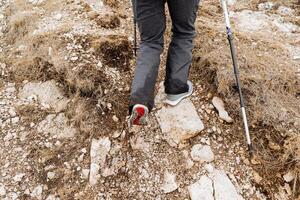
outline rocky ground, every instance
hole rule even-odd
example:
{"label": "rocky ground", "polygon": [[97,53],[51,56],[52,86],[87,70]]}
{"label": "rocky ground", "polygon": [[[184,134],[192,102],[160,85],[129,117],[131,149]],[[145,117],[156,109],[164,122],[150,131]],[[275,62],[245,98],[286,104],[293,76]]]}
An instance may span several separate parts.
{"label": "rocky ground", "polygon": [[[196,24],[198,35],[196,39],[191,77],[195,88],[194,94],[175,108],[164,105],[163,83],[157,83],[156,107],[149,117],[149,124],[144,127],[128,127],[126,121],[129,90],[134,68],[134,58],[132,52],[132,13],[129,1],[63,0],[1,0],[0,5],[0,178],[0,199],[45,199],[49,200],[68,199],[213,199],[217,200],[260,199],[296,199],[299,194],[299,162],[300,158],[299,139],[299,79],[300,49],[299,6],[296,1],[229,1],[241,67],[241,75],[249,108],[250,126],[256,151],[253,159],[248,158],[242,124],[238,111],[237,96],[232,87],[233,78],[221,9],[218,1],[203,1]],[[159,76],[159,82],[163,80],[164,61]],[[166,34],[170,35],[170,25]]]}

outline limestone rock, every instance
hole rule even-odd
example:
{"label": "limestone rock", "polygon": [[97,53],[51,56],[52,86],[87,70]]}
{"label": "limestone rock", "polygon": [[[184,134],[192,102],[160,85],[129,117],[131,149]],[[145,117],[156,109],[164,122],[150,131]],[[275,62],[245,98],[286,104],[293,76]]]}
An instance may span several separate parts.
{"label": "limestone rock", "polygon": [[212,162],[214,159],[214,155],[210,147],[211,146],[205,145],[197,144],[192,147],[191,156],[194,161],[205,162]]}
{"label": "limestone rock", "polygon": [[23,99],[27,99],[33,96],[37,96],[38,100],[41,105],[48,105],[58,113],[65,109],[69,101],[64,97],[62,92],[54,80],[49,80],[51,81],[41,82],[32,82],[26,83],[20,91],[19,94],[19,98]]}
{"label": "limestone rock", "polygon": [[286,182],[290,182],[294,180],[295,178],[295,176],[293,172],[290,172],[286,173],[283,177],[285,181]]}
{"label": "limestone rock", "polygon": [[266,3],[261,3],[258,5],[258,9],[262,11],[265,10],[269,10],[273,9],[275,5],[273,4],[275,3],[269,2],[264,2]]}
{"label": "limestone rock", "polygon": [[215,193],[215,200],[242,200],[243,198],[239,195],[234,186],[224,171],[216,170],[212,173],[212,177],[214,185]]}
{"label": "limestone rock", "polygon": [[69,138],[73,137],[76,133],[76,130],[72,124],[70,126],[68,123],[68,119],[66,118],[64,113],[61,113],[57,115],[53,114],[51,114],[46,117],[46,119],[39,123],[38,128],[37,126],[37,131],[41,133],[48,133],[54,136],[55,135],[59,138]]}
{"label": "limestone rock", "polygon": [[99,177],[99,170],[102,169],[102,170],[105,168],[106,164],[106,157],[109,152],[111,147],[111,143],[109,139],[110,138],[105,137],[98,140],[97,139],[93,139],[92,141],[90,154],[91,158],[90,174],[89,178],[89,182],[92,186],[96,184]]}
{"label": "limestone rock", "polygon": [[211,179],[204,175],[195,183],[187,187],[190,195],[191,200],[214,200],[213,192],[213,183]]}
{"label": "limestone rock", "polygon": [[31,197],[39,199],[42,199],[43,188],[40,184],[39,186],[35,187],[32,192],[31,195]]}
{"label": "limestone rock", "polygon": [[2,196],[6,195],[6,190],[4,186],[2,185],[0,185],[0,196]]}
{"label": "limestone rock", "polygon": [[219,113],[219,117],[223,120],[229,123],[232,123],[233,121],[233,119],[229,116],[227,111],[226,111],[224,107],[224,103],[220,98],[216,97],[214,97],[212,101],[212,102],[214,106],[218,111]]}
{"label": "limestone rock", "polygon": [[178,145],[195,136],[204,129],[204,125],[199,117],[193,104],[190,100],[186,99],[181,102],[181,103],[174,107],[164,107],[156,113],[156,116],[163,134],[164,139],[168,142],[170,146],[177,147]]}
{"label": "limestone rock", "polygon": [[164,183],[162,187],[163,192],[166,193],[170,193],[174,191],[178,188],[178,186],[176,182],[176,175],[173,174],[167,171],[165,171],[164,178]]}

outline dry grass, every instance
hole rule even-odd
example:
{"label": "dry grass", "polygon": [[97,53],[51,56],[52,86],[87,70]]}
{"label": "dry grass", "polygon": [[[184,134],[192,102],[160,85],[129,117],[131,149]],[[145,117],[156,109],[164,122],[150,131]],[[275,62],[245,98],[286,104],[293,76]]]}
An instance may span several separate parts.
{"label": "dry grass", "polygon": [[116,68],[122,71],[128,71],[130,66],[130,60],[132,59],[133,55],[132,51],[131,50],[131,44],[127,37],[124,36],[112,35],[105,38],[98,39],[94,41],[93,40],[92,46],[95,51],[96,55],[101,55],[102,61],[103,59],[103,64],[108,66],[109,67]]}
{"label": "dry grass", "polygon": [[37,14],[35,12],[31,11],[22,11],[24,12],[19,12],[9,17],[9,22],[8,27],[9,25],[9,30],[6,38],[6,42],[9,44],[14,44],[18,40],[23,37],[27,35],[33,27],[34,24],[32,23],[36,20],[33,19],[37,18]]}
{"label": "dry grass", "polygon": [[106,15],[100,17],[99,15],[96,19],[97,26],[98,24],[100,27],[114,29],[114,28],[118,28],[119,27],[121,22],[119,17],[115,14],[111,15],[110,14],[106,14]]}
{"label": "dry grass", "polygon": [[[271,197],[274,192],[274,185],[279,184],[283,184],[282,175],[289,170],[293,170],[299,175],[299,133],[291,134],[289,130],[296,132],[300,129],[300,100],[299,96],[300,82],[295,72],[297,68],[297,63],[290,58],[290,54],[283,45],[284,41],[276,41],[265,38],[261,35],[249,35],[236,31],[235,40],[237,48],[238,60],[243,91],[248,112],[252,135],[257,157],[261,164],[253,167],[267,180],[261,186]],[[228,43],[224,32],[220,33],[219,26],[212,24],[201,24],[197,29],[200,33],[196,39],[193,65],[191,69],[191,77],[195,83],[204,84],[208,91],[223,98],[230,113],[235,119],[240,120],[239,97],[234,77],[230,52]],[[203,10],[201,14],[203,23],[209,20],[216,22],[220,20],[224,16],[211,16],[210,11],[219,9],[218,4],[213,4],[206,6],[207,10]],[[235,9],[244,9],[251,4],[253,8],[257,9],[257,4],[263,1],[251,1],[246,2],[247,6],[240,3],[241,7]],[[295,5],[295,1],[286,1],[284,5]],[[299,183],[295,185],[296,191],[299,190]]]}
{"label": "dry grass", "polygon": [[118,0],[104,0],[104,3],[109,6],[113,8],[115,8],[119,7],[119,3],[120,4]]}

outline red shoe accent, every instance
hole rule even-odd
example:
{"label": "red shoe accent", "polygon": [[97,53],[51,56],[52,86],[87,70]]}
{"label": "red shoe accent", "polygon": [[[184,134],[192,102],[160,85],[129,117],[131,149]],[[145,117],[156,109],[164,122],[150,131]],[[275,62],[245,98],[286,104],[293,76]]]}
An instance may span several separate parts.
{"label": "red shoe accent", "polygon": [[133,124],[136,125],[141,125],[140,119],[145,115],[145,109],[141,107],[137,107],[139,108],[136,108],[134,112],[138,113],[137,114],[137,115],[136,119],[133,120]]}

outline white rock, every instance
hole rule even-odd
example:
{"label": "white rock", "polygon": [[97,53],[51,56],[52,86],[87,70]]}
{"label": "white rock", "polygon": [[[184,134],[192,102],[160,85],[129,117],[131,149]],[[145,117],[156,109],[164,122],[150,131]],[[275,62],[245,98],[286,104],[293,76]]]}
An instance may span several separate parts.
{"label": "white rock", "polygon": [[53,80],[48,81],[43,83],[39,82],[38,83],[30,82],[24,85],[22,89],[20,90],[19,94],[19,98],[23,99],[27,99],[32,96],[36,96],[39,102],[43,105],[48,105],[56,111],[57,113],[62,111],[62,110],[66,109],[69,100],[64,97],[63,93],[54,80]]}
{"label": "white rock", "polygon": [[57,115],[53,114],[48,115],[45,120],[44,120],[38,124],[37,131],[41,133],[48,133],[52,135],[53,136],[57,136],[59,139],[64,138],[73,138],[77,131],[73,124],[69,125],[68,119],[66,117],[64,113],[61,113]]}
{"label": "white rock", "polygon": [[57,14],[53,17],[57,20],[61,20],[62,18],[62,14],[60,13]]}
{"label": "white rock", "polygon": [[224,107],[224,103],[220,98],[216,97],[215,96],[212,100],[212,102],[215,107],[218,111],[219,113],[219,117],[223,120],[229,123],[232,123],[233,121],[233,119],[229,116],[227,111],[226,111]]}
{"label": "white rock", "polygon": [[47,0],[28,0],[29,3],[33,3],[32,4],[37,6],[38,5],[44,4],[43,3]]}
{"label": "white rock", "polygon": [[201,176],[200,180],[199,180],[195,183],[187,187],[190,195],[191,200],[214,200],[214,197],[213,184],[211,179],[204,175],[205,176]]}
{"label": "white rock", "polygon": [[211,164],[206,164],[205,163],[204,168],[208,173],[213,173],[214,169],[214,166]]}
{"label": "white rock", "polygon": [[115,175],[114,169],[112,168],[110,168],[106,167],[106,168],[102,170],[102,176],[106,178],[107,177]]}
{"label": "white rock", "polygon": [[87,179],[89,178],[90,169],[82,169],[82,178]]}
{"label": "white rock", "polygon": [[115,114],[112,118],[114,122],[118,122],[119,120]]}
{"label": "white rock", "polygon": [[54,179],[56,174],[53,172],[48,172],[47,174],[47,178],[50,180]]}
{"label": "white rock", "polygon": [[37,198],[38,199],[42,199],[43,188],[40,184],[39,186],[35,187],[31,193],[31,197]]}
{"label": "white rock", "polygon": [[70,60],[72,61],[76,61],[80,58],[77,56],[73,56],[75,57],[71,57]]}
{"label": "white rock", "polygon": [[111,143],[109,139],[110,138],[105,137],[98,140],[94,139],[92,141],[90,154],[91,158],[91,162],[90,171],[89,181],[90,185],[94,186],[97,182],[99,175],[99,169],[103,170],[105,168],[106,164],[106,157],[109,152],[111,147]]}
{"label": "white rock", "polygon": [[194,161],[205,162],[212,162],[214,159],[214,155],[212,151],[210,146],[206,145],[197,144],[192,147],[191,156]]}
{"label": "white rock", "polygon": [[286,183],[287,181],[288,183],[294,180],[295,178],[295,176],[293,172],[289,172],[287,173],[283,176],[283,177]]}
{"label": "white rock", "polygon": [[19,122],[19,117],[15,117],[11,119],[12,124],[15,124]]}
{"label": "white rock", "polygon": [[6,190],[4,186],[2,185],[0,185],[0,196],[2,196],[6,195]]}
{"label": "white rock", "polygon": [[55,195],[49,195],[46,200],[60,200],[60,198],[59,197],[55,197]]}
{"label": "white rock", "polygon": [[227,0],[227,2],[229,6],[232,6],[237,3],[235,2],[238,0]]}
{"label": "white rock", "polygon": [[8,141],[10,141],[13,137],[14,136],[10,133],[9,133],[3,138],[5,142]]}
{"label": "white rock", "polygon": [[92,186],[96,185],[99,178],[100,178],[99,171],[100,167],[99,164],[93,163],[91,163],[90,168],[89,182],[91,186]]}
{"label": "white rock", "polygon": [[176,147],[180,144],[193,137],[197,135],[204,129],[204,125],[199,117],[195,108],[193,104],[190,100],[186,99],[181,102],[181,103],[174,107],[165,107],[156,113],[156,116],[163,134],[163,138],[167,141],[170,146]]}
{"label": "white rock", "polygon": [[116,139],[117,138],[121,135],[121,131],[117,130],[113,133],[112,138]]}
{"label": "white rock", "polygon": [[9,112],[10,116],[11,117],[15,117],[16,115],[16,113],[15,108],[11,107],[13,108],[10,108],[8,112]]}
{"label": "white rock", "polygon": [[17,200],[19,196],[18,195],[17,193],[13,192],[9,193],[8,197],[9,196],[11,200]]}
{"label": "white rock", "polygon": [[258,5],[258,9],[261,10],[270,10],[274,7],[274,3],[270,2],[264,2],[266,3],[261,3]]}
{"label": "white rock", "polygon": [[294,14],[294,10],[288,7],[283,6],[279,6],[278,10],[277,11],[278,13],[285,16],[285,15],[289,15],[290,16]]}
{"label": "white rock", "polygon": [[214,185],[215,195],[215,200],[242,200],[243,198],[239,195],[234,186],[224,171],[216,170],[212,173],[212,177]]}
{"label": "white rock", "polygon": [[20,182],[25,175],[24,173],[21,173],[17,174],[17,175],[13,177],[13,180],[16,182]]}
{"label": "white rock", "polygon": [[165,171],[164,176],[164,182],[162,188],[163,192],[166,193],[170,193],[174,191],[178,188],[178,186],[176,182],[176,175],[173,174],[167,171]]}

